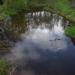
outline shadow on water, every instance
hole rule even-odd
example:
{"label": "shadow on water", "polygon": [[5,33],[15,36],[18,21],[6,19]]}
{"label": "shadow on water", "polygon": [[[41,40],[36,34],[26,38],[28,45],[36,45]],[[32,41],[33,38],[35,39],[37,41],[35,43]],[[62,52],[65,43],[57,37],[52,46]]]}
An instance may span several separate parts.
{"label": "shadow on water", "polygon": [[23,39],[15,44],[15,47],[12,48],[11,53],[6,56],[6,59],[10,61],[12,63],[14,63],[16,68],[15,69],[13,73],[11,74],[14,75],[75,75],[75,47],[72,43],[70,39],[71,38],[66,37],[64,34],[64,25],[62,24],[69,25],[67,24],[68,22],[63,23],[63,18],[55,14],[53,14],[46,12],[37,12],[35,13],[28,13],[26,14],[27,20],[28,29],[25,33],[21,35],[21,39]]}

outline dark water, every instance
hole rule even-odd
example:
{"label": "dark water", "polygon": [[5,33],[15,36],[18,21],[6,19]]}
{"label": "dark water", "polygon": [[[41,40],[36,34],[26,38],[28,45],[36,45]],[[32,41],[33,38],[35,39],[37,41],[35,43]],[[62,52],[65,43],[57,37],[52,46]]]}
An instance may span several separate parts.
{"label": "dark water", "polygon": [[52,14],[48,12],[37,12],[35,13],[28,13],[25,15],[27,22],[27,28],[25,32],[21,36],[21,40],[17,42],[13,48],[11,49],[11,53],[6,56],[10,62],[15,64],[15,69],[12,73],[12,75],[75,75],[75,47],[71,41],[67,36],[65,36],[64,32],[64,28],[68,25],[68,21],[64,21],[64,19],[62,17],[55,14]]}

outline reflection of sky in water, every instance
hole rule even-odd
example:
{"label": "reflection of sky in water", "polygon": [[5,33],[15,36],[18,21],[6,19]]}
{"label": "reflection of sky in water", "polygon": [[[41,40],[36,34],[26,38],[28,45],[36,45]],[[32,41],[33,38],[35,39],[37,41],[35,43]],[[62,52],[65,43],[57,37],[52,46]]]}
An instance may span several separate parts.
{"label": "reflection of sky in water", "polygon": [[[26,39],[24,40],[28,39],[26,40],[29,40],[35,44],[37,44],[40,48],[53,50],[54,51],[65,49],[70,45],[72,45],[72,43],[70,39],[64,35],[64,30],[62,26],[62,19],[61,21],[62,17],[59,21],[54,23],[54,27],[51,29],[48,28],[48,26],[47,28],[43,22],[41,26],[40,24],[37,28],[32,28],[32,26],[29,27],[29,31],[25,34],[27,35],[23,34],[22,36],[24,37],[24,35]],[[69,42],[71,43],[68,43]]]}
{"label": "reflection of sky in water", "polygon": [[56,49],[54,50],[58,49],[62,49],[67,47],[67,41],[64,35],[60,35],[62,36],[56,34],[52,31],[49,31],[51,30],[44,28],[46,29],[42,29],[38,28],[37,29],[33,29],[27,37],[27,39],[31,40],[32,42],[38,45],[43,48],[48,49],[46,48],[51,49]]}
{"label": "reflection of sky in water", "polygon": [[[71,38],[66,37],[64,34],[64,30],[62,26],[62,20],[61,16],[57,22],[55,18],[52,19],[53,24],[52,28],[49,28],[49,26],[46,26],[45,22],[41,23],[40,22],[38,26],[35,25],[37,24],[33,23],[33,20],[28,27],[28,31],[21,35],[21,39],[23,40],[16,43],[14,48],[11,50],[12,54],[7,56],[8,59],[9,57],[9,60],[13,60],[12,61],[17,63],[17,74],[15,75],[75,75],[75,47],[72,43],[70,39]],[[42,17],[44,13],[42,11]],[[35,16],[35,15],[36,14],[32,15]],[[50,25],[52,24],[47,24]],[[31,22],[31,19],[30,20]]]}
{"label": "reflection of sky in water", "polygon": [[[14,58],[18,57],[16,58],[21,60],[17,63],[19,64],[17,68],[18,75],[25,75],[23,74],[28,75],[74,75],[75,73],[75,49],[70,39],[65,36],[63,31],[61,32],[60,30],[56,30],[52,29],[51,31],[50,29],[43,27],[45,28],[41,28],[41,26],[37,28],[34,28],[29,31],[25,34],[22,35],[22,37],[23,41],[21,42],[19,42],[17,43],[15,48],[14,49],[13,51],[12,49],[13,54],[17,57]],[[59,26],[57,27],[55,28],[59,29],[58,27],[61,27]],[[56,31],[58,32],[55,32]]]}

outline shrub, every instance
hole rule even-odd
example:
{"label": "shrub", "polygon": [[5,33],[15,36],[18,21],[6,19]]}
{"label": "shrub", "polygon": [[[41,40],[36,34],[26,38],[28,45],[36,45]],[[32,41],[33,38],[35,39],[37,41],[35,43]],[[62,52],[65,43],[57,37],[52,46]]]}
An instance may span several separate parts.
{"label": "shrub", "polygon": [[9,65],[5,60],[1,59],[0,60],[0,75],[8,75]]}
{"label": "shrub", "polygon": [[75,37],[75,26],[69,26],[71,27],[67,27],[65,30],[65,33],[66,35],[71,37]]}

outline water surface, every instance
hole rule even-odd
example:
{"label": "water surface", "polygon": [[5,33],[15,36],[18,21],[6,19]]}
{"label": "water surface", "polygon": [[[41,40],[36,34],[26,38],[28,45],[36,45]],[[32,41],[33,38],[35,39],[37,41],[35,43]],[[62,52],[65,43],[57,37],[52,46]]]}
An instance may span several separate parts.
{"label": "water surface", "polygon": [[21,34],[21,40],[14,44],[16,45],[12,48],[11,53],[6,56],[8,59],[10,61],[15,64],[15,68],[16,67],[13,73],[13,75],[75,75],[75,47],[72,42],[71,39],[64,34],[64,28],[68,25],[68,21],[64,21],[63,17],[59,16],[55,14],[50,14],[52,13],[41,11],[43,12],[36,12],[30,13],[26,13],[25,17],[26,17],[27,24],[27,28],[25,32],[26,33]]}

